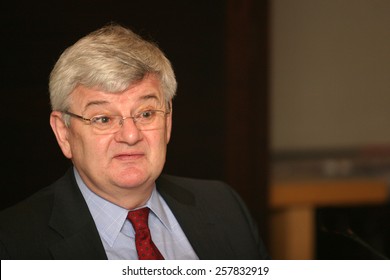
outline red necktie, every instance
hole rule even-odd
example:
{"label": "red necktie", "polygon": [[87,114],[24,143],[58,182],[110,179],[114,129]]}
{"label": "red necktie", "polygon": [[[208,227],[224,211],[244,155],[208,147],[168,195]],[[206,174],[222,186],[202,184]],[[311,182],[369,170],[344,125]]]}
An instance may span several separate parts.
{"label": "red necktie", "polygon": [[163,260],[164,258],[155,245],[152,241],[150,231],[148,226],[149,208],[145,207],[147,208],[142,208],[134,211],[130,211],[127,217],[132,224],[135,230],[135,239],[136,249],[138,254],[139,260]]}

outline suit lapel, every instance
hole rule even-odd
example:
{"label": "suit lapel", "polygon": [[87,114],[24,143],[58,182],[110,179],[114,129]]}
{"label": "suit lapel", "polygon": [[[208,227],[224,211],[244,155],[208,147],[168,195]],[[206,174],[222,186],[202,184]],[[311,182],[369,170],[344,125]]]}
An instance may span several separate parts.
{"label": "suit lapel", "polygon": [[196,253],[200,259],[225,259],[233,255],[232,249],[226,237],[223,233],[223,230],[219,229],[218,218],[207,212],[207,206],[197,199],[197,197],[189,190],[182,186],[171,177],[161,176],[157,182],[157,186],[158,190],[172,211]]}
{"label": "suit lapel", "polygon": [[92,217],[85,202],[74,178],[72,169],[58,183],[55,194],[52,215],[50,221],[50,226],[62,236],[62,240],[52,245],[50,249],[52,254],[55,259],[107,259],[102,243]]}

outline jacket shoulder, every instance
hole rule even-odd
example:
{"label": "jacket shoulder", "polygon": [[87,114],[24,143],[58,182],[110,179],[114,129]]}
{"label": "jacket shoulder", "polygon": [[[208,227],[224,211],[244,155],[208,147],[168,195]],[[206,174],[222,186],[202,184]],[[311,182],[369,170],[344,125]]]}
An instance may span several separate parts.
{"label": "jacket shoulder", "polygon": [[68,184],[72,181],[72,176],[68,173],[52,184],[42,189],[20,202],[0,212],[0,255],[2,259],[50,259],[51,257],[47,248],[52,244],[62,239],[61,235],[51,228],[50,222],[58,193]]}
{"label": "jacket shoulder", "polygon": [[9,225],[12,224],[20,224],[21,220],[25,223],[27,219],[36,219],[40,217],[44,219],[45,215],[40,215],[46,213],[51,209],[55,196],[56,190],[61,187],[70,183],[72,179],[71,178],[71,174],[67,173],[67,174],[48,186],[45,187],[23,200],[5,209],[0,212],[0,229],[5,223]]}
{"label": "jacket shoulder", "polygon": [[[198,231],[197,225],[198,217],[202,216],[202,220],[214,225],[215,233],[219,235],[221,240],[225,239],[235,244],[232,247],[235,253],[230,255],[224,255],[223,258],[241,259],[268,258],[266,251],[258,233],[256,225],[246,205],[237,192],[229,185],[222,181],[198,179],[166,175],[162,175],[157,182],[157,188],[172,209],[176,217],[180,219],[181,225],[188,229],[187,234],[192,235],[192,230]],[[186,209],[193,209],[190,211],[184,214]]]}
{"label": "jacket shoulder", "polygon": [[197,194],[203,194],[207,195],[208,193],[223,192],[229,192],[234,191],[233,188],[224,182],[219,180],[209,180],[194,178],[174,176],[172,175],[162,174],[157,182],[164,186],[164,187],[169,185],[177,188],[181,188]]}

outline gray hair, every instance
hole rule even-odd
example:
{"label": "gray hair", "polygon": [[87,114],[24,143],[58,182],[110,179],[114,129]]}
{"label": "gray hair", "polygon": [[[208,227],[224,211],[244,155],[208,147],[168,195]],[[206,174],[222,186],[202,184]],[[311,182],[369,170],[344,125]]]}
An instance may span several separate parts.
{"label": "gray hair", "polygon": [[114,93],[124,91],[132,85],[140,81],[148,74],[154,74],[159,78],[166,103],[173,99],[176,92],[177,85],[174,73],[171,64],[162,51],[154,44],[145,40],[130,30],[121,26],[112,24],[95,31],[82,38],[63,52],[54,67],[50,75],[49,89],[52,110],[61,111],[65,111],[69,109],[70,103],[70,95],[78,85],[82,85],[88,88],[97,88],[102,91]]}

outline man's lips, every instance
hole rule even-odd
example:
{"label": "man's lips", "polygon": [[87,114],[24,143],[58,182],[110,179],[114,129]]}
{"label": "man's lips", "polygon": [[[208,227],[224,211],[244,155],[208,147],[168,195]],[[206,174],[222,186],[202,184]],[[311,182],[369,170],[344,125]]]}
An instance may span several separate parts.
{"label": "man's lips", "polygon": [[120,153],[115,155],[114,158],[114,159],[126,161],[131,160],[136,160],[141,158],[144,157],[144,153],[140,152],[134,152],[130,153]]}

